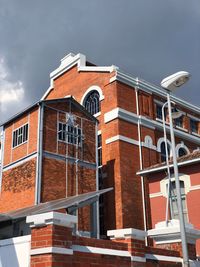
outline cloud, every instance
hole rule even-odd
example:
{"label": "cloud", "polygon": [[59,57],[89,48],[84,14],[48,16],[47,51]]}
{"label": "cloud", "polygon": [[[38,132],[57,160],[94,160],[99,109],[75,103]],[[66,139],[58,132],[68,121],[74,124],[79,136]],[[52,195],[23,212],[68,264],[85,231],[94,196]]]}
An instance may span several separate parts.
{"label": "cloud", "polygon": [[24,95],[25,89],[24,89],[22,81],[18,80],[19,81],[10,81],[9,78],[11,75],[6,67],[6,65],[4,60],[1,56],[0,61],[0,113],[3,113],[8,111],[8,108],[12,106],[12,111],[14,111],[24,99]]}
{"label": "cloud", "polygon": [[[6,61],[6,74],[4,61],[0,79],[4,81],[4,89],[8,84],[8,88],[4,94],[5,101],[12,99],[23,99],[23,101],[3,102],[7,112],[3,112],[3,116],[11,115],[28,105],[39,100],[49,86],[49,73],[59,66],[60,59],[70,52],[86,54],[88,60],[98,65],[109,65],[114,64],[135,77],[139,77],[145,80],[158,85],[163,78],[179,70],[187,70],[193,76],[185,88],[181,88],[180,95],[196,104],[200,102],[199,90],[200,86],[199,74],[200,64],[200,37],[199,33],[200,23],[200,0],[170,0],[166,1],[154,0],[128,0],[124,1],[108,0],[75,0],[71,1],[61,0],[57,2],[53,0],[34,1],[20,0],[0,0],[0,53]],[[10,109],[11,103],[15,103],[14,108]]]}

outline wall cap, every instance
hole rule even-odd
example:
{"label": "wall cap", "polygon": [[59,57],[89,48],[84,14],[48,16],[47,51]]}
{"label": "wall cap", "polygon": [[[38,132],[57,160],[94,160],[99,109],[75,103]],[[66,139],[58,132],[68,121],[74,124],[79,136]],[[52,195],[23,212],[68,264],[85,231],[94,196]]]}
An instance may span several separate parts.
{"label": "wall cap", "polygon": [[37,227],[41,227],[43,226],[52,224],[55,225],[63,226],[72,228],[77,222],[78,220],[76,216],[71,215],[58,212],[51,211],[51,212],[27,216],[26,221],[26,223],[30,224],[31,229],[32,228]]}
{"label": "wall cap", "polygon": [[140,240],[145,240],[145,238],[147,235],[145,231],[132,228],[127,228],[123,229],[111,230],[107,231],[107,236],[111,238],[109,239],[113,239],[130,238]]}
{"label": "wall cap", "polygon": [[[166,222],[160,222],[155,225],[155,228],[148,231],[148,236],[154,239],[157,245],[158,244],[163,244],[170,243],[181,242],[180,229],[180,227],[179,220],[177,220],[173,219],[168,222],[168,226],[166,226]],[[196,240],[200,238],[200,230],[195,229],[193,225],[188,223],[185,224],[186,236],[187,242],[191,244],[195,244]]]}

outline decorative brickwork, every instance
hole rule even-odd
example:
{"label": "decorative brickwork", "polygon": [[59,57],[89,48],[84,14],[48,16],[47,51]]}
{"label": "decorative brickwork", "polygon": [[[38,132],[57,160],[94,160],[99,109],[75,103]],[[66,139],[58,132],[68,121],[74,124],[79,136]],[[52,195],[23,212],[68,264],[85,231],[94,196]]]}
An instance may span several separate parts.
{"label": "decorative brickwork", "polygon": [[17,209],[30,206],[34,204],[35,185],[36,169],[36,158],[33,159],[28,161],[16,167],[9,170],[3,172],[2,183],[2,192],[0,198],[0,212],[6,212]]}

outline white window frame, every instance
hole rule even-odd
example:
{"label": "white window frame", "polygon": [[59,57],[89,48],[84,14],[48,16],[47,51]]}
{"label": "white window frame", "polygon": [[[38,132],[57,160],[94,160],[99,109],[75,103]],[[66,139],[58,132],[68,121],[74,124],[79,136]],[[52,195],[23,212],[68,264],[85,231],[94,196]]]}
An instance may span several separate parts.
{"label": "white window frame", "polygon": [[[73,145],[77,145],[77,140],[74,142],[70,142],[69,139],[69,135],[66,133],[70,132],[66,129],[68,129],[68,127],[72,127],[74,132],[75,130],[76,128],[78,132],[80,132],[80,136],[79,134],[77,135],[75,132],[73,137],[73,133],[70,135],[75,139],[80,137],[80,142],[78,142],[78,146],[81,147],[82,147],[82,129],[79,127],[74,126],[67,123],[64,123],[60,121],[58,121],[58,127],[57,138],[59,142],[61,142]],[[59,139],[59,133],[62,132],[63,132],[63,130],[59,130],[59,124],[62,124],[62,126],[66,125],[65,134],[64,132],[65,136],[65,140]],[[75,136],[76,134],[77,136]]]}
{"label": "white window frame", "polygon": [[[17,128],[13,129],[12,134],[12,149],[14,149],[18,147],[23,144],[27,143],[29,139],[29,123],[26,123]],[[27,133],[27,139],[24,141],[23,142],[24,137],[23,139],[24,135],[24,130],[26,125],[28,126]],[[15,131],[17,133],[16,142],[18,144],[14,145],[14,135]],[[20,134],[18,134],[19,129],[22,129],[22,133]],[[23,138],[22,139],[22,142],[19,143],[19,137]]]}
{"label": "white window frame", "polygon": [[182,142],[179,144],[177,144],[176,149],[176,154],[178,158],[179,156],[179,149],[182,148],[186,151],[186,155],[190,154],[190,152],[187,146]]}
{"label": "white window frame", "polygon": [[[191,186],[190,176],[185,174],[181,174],[180,172],[179,177],[179,181],[182,181],[184,184],[185,194],[185,198],[186,196],[190,190]],[[167,198],[168,196],[168,192],[167,188],[168,182],[168,177],[165,177],[164,179],[160,181],[160,190],[163,197]],[[185,200],[186,203],[187,218],[189,222],[189,217],[187,205],[187,198]],[[175,178],[173,175],[171,178],[171,182],[175,182]]]}

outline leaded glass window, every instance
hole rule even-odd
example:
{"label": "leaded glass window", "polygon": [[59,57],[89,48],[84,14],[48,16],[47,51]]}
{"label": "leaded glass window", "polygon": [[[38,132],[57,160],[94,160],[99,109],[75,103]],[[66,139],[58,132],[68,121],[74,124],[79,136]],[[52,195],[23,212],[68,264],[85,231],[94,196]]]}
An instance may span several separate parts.
{"label": "leaded glass window", "polygon": [[92,91],[87,97],[85,101],[85,107],[88,112],[93,115],[99,112],[100,112],[100,108],[99,93],[96,91]]}

